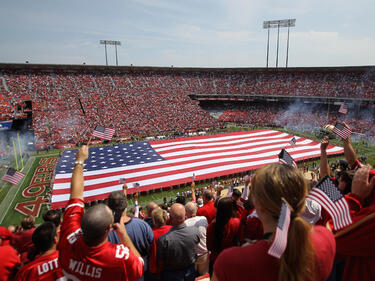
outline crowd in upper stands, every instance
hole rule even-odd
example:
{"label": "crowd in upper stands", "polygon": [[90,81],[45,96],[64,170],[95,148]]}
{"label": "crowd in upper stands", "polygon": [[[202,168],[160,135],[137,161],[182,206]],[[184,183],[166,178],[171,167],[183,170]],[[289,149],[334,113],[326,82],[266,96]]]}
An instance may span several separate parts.
{"label": "crowd in upper stands", "polygon": [[[268,95],[334,97],[373,99],[375,95],[375,83],[369,74],[363,71],[269,72],[230,73],[210,72],[131,72],[106,74],[102,73],[19,73],[4,71],[0,76],[0,120],[25,117],[25,101],[32,100],[33,114],[33,129],[35,133],[36,145],[41,148],[63,144],[87,141],[90,133],[97,124],[116,129],[115,137],[164,135],[173,132],[183,132],[187,130],[214,129],[219,126],[219,122],[199,107],[197,102],[190,99],[187,94]],[[227,113],[220,120],[243,120],[255,124],[272,122],[273,118],[262,118],[267,114],[274,115],[278,113],[269,110],[265,112],[261,109],[247,112]],[[360,117],[355,125],[362,124],[358,131],[363,132],[373,127],[372,122]],[[260,113],[257,118],[251,117],[252,113]]]}
{"label": "crowd in upper stands", "polygon": [[219,116],[219,120],[223,122],[230,122],[240,124],[245,124],[255,126],[266,126],[288,128],[292,127],[301,129],[306,128],[313,128],[317,127],[322,128],[328,124],[334,124],[338,121],[348,123],[354,132],[364,134],[371,136],[375,136],[375,121],[373,112],[351,112],[346,115],[340,114],[336,108],[328,110],[327,106],[311,107],[301,104],[299,106],[294,104],[292,109],[290,105],[284,105],[277,103],[262,104],[258,103],[251,105],[247,105],[227,106],[223,109],[224,113]]}
{"label": "crowd in upper stands", "polygon": [[[241,179],[214,183],[198,192],[193,181],[188,194],[192,200],[180,195],[174,204],[158,206],[154,201],[147,204],[145,213],[141,212],[138,204],[139,194],[134,194],[135,204],[134,212],[128,212],[127,187],[125,183],[122,190],[112,192],[103,204],[95,204],[85,210],[84,197],[83,164],[89,155],[88,146],[82,146],[77,152],[75,165],[71,181],[70,200],[65,208],[62,220],[60,211],[50,210],[43,215],[44,223],[35,228],[34,218],[30,216],[24,217],[20,227],[0,227],[0,280],[115,280],[143,280],[184,281],[208,274],[212,280],[314,280],[375,280],[375,238],[374,234],[375,172],[371,166],[360,162],[352,145],[350,137],[343,139],[345,159],[329,165],[326,152],[330,138],[324,137],[321,142],[321,156],[318,173],[312,176],[305,165],[296,168],[286,164],[274,164],[266,165]],[[319,180],[329,176],[344,196],[352,222],[338,230],[334,224],[331,212],[318,202],[306,196]],[[223,194],[224,188],[228,188],[228,194]]]}

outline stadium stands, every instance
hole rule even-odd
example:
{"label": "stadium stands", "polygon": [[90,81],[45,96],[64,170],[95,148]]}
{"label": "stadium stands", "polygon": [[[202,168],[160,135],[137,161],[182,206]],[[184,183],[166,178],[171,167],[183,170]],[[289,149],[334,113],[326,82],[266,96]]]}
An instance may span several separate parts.
{"label": "stadium stands", "polygon": [[[87,140],[92,129],[99,124],[116,129],[116,137],[128,137],[132,135],[148,136],[219,127],[218,121],[201,109],[196,101],[190,99],[187,95],[209,95],[214,97],[219,95],[240,96],[247,95],[258,96],[319,97],[354,99],[375,99],[375,84],[371,75],[371,68],[311,69],[298,69],[283,71],[278,70],[268,71],[261,69],[246,70],[232,69],[218,71],[214,70],[194,69],[170,70],[155,68],[141,69],[117,68],[109,72],[93,68],[88,70],[83,67],[72,70],[69,66],[62,67],[54,66],[47,72],[42,68],[35,70],[15,70],[0,66],[0,97],[1,119],[26,118],[24,101],[31,100],[33,109],[33,126],[37,147],[41,148],[45,147],[71,144]],[[282,108],[257,108],[251,107],[231,109],[218,119],[225,122],[248,123],[255,125],[276,125],[281,126],[294,120],[275,122],[280,116],[279,112]],[[355,116],[355,121],[347,120],[356,132],[366,132],[373,127],[373,122],[360,117]],[[321,115],[315,123],[324,124]],[[312,116],[304,115],[305,119],[310,122]],[[329,115],[330,122],[338,117]],[[295,115],[294,119],[300,120],[301,116]]]}

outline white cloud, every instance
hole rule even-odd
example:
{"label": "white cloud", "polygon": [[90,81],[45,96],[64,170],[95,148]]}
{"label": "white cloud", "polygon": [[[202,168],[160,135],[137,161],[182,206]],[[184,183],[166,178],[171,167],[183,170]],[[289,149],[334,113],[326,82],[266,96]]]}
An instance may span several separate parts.
{"label": "white cloud", "polygon": [[291,34],[291,44],[295,57],[293,60],[293,65],[316,66],[317,64],[322,65],[368,65],[375,64],[375,55],[374,50],[375,42],[375,38],[356,38],[344,37],[337,32],[323,32],[312,31],[308,32],[295,32]]}

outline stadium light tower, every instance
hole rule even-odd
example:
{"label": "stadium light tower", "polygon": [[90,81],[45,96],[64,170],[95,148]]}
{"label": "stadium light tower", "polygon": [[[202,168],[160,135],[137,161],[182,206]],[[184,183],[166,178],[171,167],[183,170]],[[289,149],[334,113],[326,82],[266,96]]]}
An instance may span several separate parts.
{"label": "stadium light tower", "polygon": [[116,62],[116,66],[118,66],[118,61],[117,50],[117,46],[119,46],[121,45],[121,41],[107,40],[100,40],[100,44],[103,44],[105,47],[105,52],[106,64],[108,67],[107,52],[107,45],[114,45],[115,47]]}
{"label": "stadium light tower", "polygon": [[277,48],[276,63],[276,67],[278,67],[278,63],[279,43],[279,36],[280,28],[283,27],[287,27],[288,29],[287,44],[286,63],[286,67],[288,67],[288,62],[289,42],[289,31],[290,27],[294,27],[295,25],[296,19],[286,19],[284,20],[280,20],[264,21],[263,24],[263,29],[267,29],[268,30],[267,43],[267,59],[266,66],[268,69],[269,49],[269,40],[270,28],[276,28],[278,29],[277,38]]}

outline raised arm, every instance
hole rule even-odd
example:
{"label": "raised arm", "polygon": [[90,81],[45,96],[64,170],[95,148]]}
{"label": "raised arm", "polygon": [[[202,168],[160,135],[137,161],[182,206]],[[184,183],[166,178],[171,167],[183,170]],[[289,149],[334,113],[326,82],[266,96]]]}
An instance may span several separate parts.
{"label": "raised arm", "polygon": [[191,194],[192,198],[192,202],[196,202],[195,186],[195,181],[192,181],[191,188],[192,196]]}
{"label": "raised arm", "polygon": [[[344,151],[345,157],[351,168],[358,160],[358,159],[354,149],[352,145],[351,138],[349,135],[348,138],[343,140],[344,144]],[[343,125],[350,129],[350,127],[344,122],[343,121]]]}
{"label": "raised arm", "polygon": [[137,191],[136,194],[135,192],[133,196],[134,200],[134,204],[135,208],[134,216],[135,218],[139,218],[139,207],[138,200],[139,194]]}
{"label": "raised arm", "polygon": [[87,145],[83,145],[82,147],[78,149],[76,156],[76,159],[72,176],[71,182],[70,199],[79,199],[83,200],[84,180],[83,173],[83,169],[84,163],[88,158],[88,147]]}
{"label": "raised arm", "polygon": [[329,137],[327,136],[325,136],[321,142],[321,146],[320,147],[321,151],[320,168],[320,178],[322,178],[327,175],[330,176],[330,169],[328,163],[327,153],[326,151],[329,144]]}

